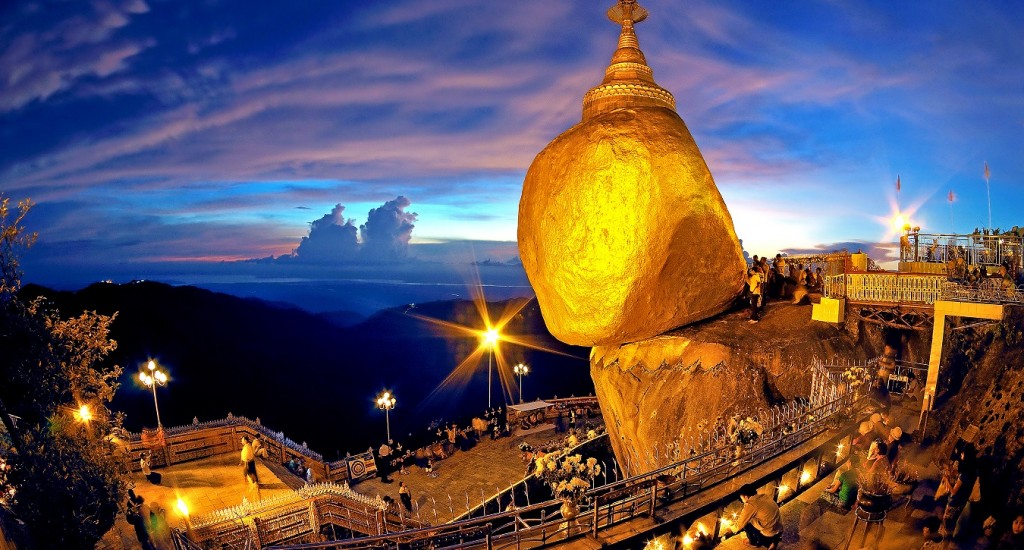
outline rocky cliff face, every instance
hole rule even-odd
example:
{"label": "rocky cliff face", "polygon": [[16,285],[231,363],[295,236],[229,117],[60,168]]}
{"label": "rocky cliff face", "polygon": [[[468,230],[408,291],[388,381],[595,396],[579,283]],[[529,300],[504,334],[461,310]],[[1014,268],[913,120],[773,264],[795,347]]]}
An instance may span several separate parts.
{"label": "rocky cliff face", "polygon": [[664,447],[679,438],[687,439],[713,426],[718,418],[727,418],[735,414],[750,415],[756,411],[810,393],[809,367],[814,358],[843,357],[853,359],[867,358],[864,348],[858,345],[858,337],[845,329],[811,320],[810,307],[772,302],[760,323],[749,325],[747,311],[737,311],[636,343],[594,347],[591,356],[591,374],[616,456],[629,475],[647,471],[664,462]]}
{"label": "rocky cliff face", "polygon": [[971,326],[976,320],[967,319],[958,327],[948,326],[944,344],[942,369],[940,373],[938,408],[930,418],[926,436],[938,442],[937,457],[948,456],[953,446],[969,426],[977,426],[979,430],[976,445],[982,460],[983,496],[996,510],[1007,503],[1011,508],[1024,506],[1024,307],[1009,307],[1001,323]]}

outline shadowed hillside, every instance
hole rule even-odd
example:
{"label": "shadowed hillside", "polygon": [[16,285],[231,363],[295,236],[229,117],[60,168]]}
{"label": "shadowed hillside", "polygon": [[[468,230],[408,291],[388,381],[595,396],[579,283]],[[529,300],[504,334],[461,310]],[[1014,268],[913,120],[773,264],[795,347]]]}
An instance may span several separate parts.
{"label": "shadowed hillside", "polygon": [[[112,406],[127,413],[126,428],[155,427],[152,394],[136,380],[138,370],[151,357],[170,373],[170,385],[157,389],[162,423],[167,426],[222,417],[230,412],[255,418],[331,458],[348,451],[357,452],[384,438],[384,420],[372,401],[381,389],[393,390],[399,401],[391,416],[393,436],[425,428],[429,420],[443,416],[478,413],[486,406],[487,355],[456,384],[448,384],[431,399],[422,401],[478,344],[476,337],[438,328],[422,316],[480,328],[482,323],[471,301],[418,304],[409,315],[406,308],[385,310],[352,327],[340,327],[324,317],[279,304],[239,298],[191,287],[174,287],[160,283],[142,282],[121,285],[98,283],[76,292],[59,292],[28,284],[21,293],[26,297],[44,295],[65,316],[85,310],[117,315],[110,332],[119,345],[110,360],[126,369]],[[505,331],[572,357],[502,343],[507,359],[528,362],[533,369],[525,384],[527,397],[592,393],[586,350],[560,344],[547,333],[535,302],[528,303],[509,323]],[[511,302],[489,303],[491,319],[497,319]],[[494,404],[505,403],[495,385]]]}

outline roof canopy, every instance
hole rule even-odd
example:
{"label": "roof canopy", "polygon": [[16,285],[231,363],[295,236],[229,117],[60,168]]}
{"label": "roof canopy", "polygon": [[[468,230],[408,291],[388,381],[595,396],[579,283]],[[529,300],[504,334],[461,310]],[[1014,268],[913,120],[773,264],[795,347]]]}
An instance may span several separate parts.
{"label": "roof canopy", "polygon": [[531,402],[513,405],[509,405],[508,409],[514,410],[521,413],[542,409],[552,406],[552,403],[541,400]]}

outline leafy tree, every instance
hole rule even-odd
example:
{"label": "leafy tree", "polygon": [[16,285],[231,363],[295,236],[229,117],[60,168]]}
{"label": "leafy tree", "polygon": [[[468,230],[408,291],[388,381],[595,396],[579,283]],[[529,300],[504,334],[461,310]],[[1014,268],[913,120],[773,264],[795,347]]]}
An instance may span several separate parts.
{"label": "leafy tree", "polygon": [[27,200],[19,203],[12,217],[7,198],[0,197],[0,351],[0,420],[5,431],[0,457],[8,466],[0,484],[0,502],[24,523],[29,543],[46,548],[91,548],[112,526],[126,498],[130,481],[124,444],[112,434],[120,432],[121,416],[112,414],[106,406],[114,395],[121,369],[103,362],[117,344],[109,338],[109,327],[113,317],[88,312],[64,320],[40,298],[27,303],[18,298],[21,276],[18,260],[22,251],[32,245],[36,238],[20,225],[32,206]]}

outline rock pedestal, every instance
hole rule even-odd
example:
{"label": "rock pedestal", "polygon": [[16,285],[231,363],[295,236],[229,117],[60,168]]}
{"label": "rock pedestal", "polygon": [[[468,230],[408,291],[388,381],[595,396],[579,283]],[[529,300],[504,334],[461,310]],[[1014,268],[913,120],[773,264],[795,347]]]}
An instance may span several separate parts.
{"label": "rock pedestal", "polygon": [[759,324],[748,324],[746,312],[737,312],[637,343],[594,347],[591,356],[591,372],[604,419],[616,457],[627,475],[642,473],[670,463],[665,450],[677,440],[685,441],[711,430],[718,420],[736,415],[753,416],[757,411],[809,393],[811,361],[815,357],[831,357],[836,354],[853,359],[864,356],[847,333],[830,325],[810,320],[809,307],[774,304]]}

